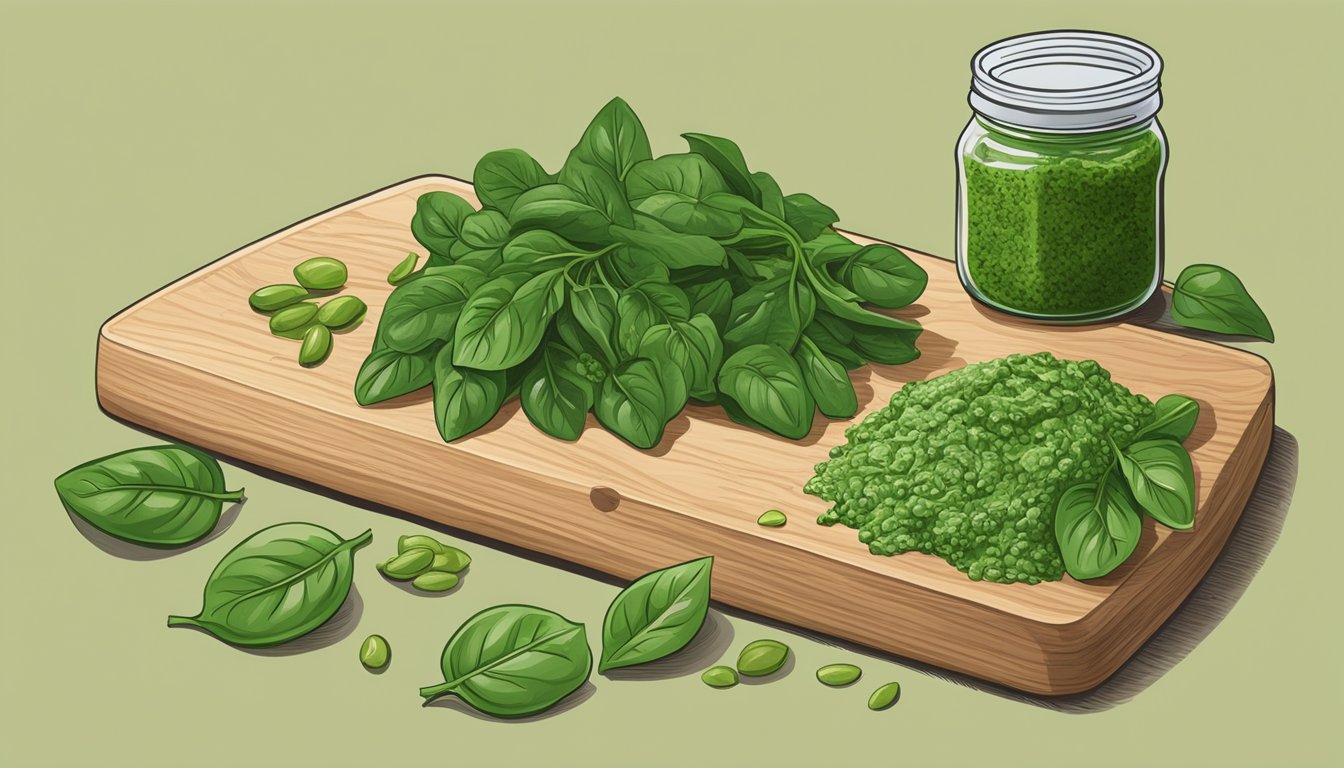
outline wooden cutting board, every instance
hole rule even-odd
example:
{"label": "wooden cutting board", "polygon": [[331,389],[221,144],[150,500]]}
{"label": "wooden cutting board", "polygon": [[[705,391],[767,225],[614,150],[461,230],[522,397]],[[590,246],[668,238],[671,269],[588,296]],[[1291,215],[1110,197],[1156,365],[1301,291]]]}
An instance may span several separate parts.
{"label": "wooden cutting board", "polygon": [[[718,409],[691,406],[671,423],[660,446],[638,451],[601,428],[592,419],[578,443],[560,442],[532,428],[514,400],[483,431],[448,445],[437,434],[428,390],[372,407],[358,407],[351,394],[356,373],[371,346],[393,266],[417,246],[408,227],[419,194],[444,189],[475,200],[469,184],[444,176],[415,178],[319,214],[207,265],[125,309],[101,328],[97,367],[98,401],[108,413],[199,446],[431,520],[630,579],[650,570],[708,554],[715,556],[714,599],[789,623],[1034,693],[1065,694],[1093,688],[1113,673],[1170,614],[1204,574],[1227,539],[1255,483],[1270,442],[1273,422],[1273,374],[1264,359],[1233,349],[1120,323],[1080,327],[1044,327],[992,314],[965,296],[951,262],[907,251],[931,276],[920,303],[896,313],[923,323],[919,360],[903,366],[868,366],[852,373],[864,414],[880,408],[901,385],[1007,354],[1049,351],[1062,358],[1096,359],[1120,383],[1153,399],[1177,391],[1201,401],[1201,418],[1189,441],[1197,473],[1199,504],[1194,531],[1177,534],[1146,519],[1137,553],[1112,575],[1100,580],[1007,585],[972,581],[937,557],[913,553],[892,557],[872,556],[851,529],[813,524],[827,504],[800,489],[850,422],[817,418],[808,437],[796,442],[738,427]],[[298,343],[270,335],[265,318],[251,311],[246,298],[261,285],[291,281],[291,266],[315,254],[339,257],[351,268],[347,290],[370,304],[368,320],[337,338],[329,361],[311,370],[296,364]],[[791,520],[784,528],[760,528],[755,518],[770,507],[784,510]]]}

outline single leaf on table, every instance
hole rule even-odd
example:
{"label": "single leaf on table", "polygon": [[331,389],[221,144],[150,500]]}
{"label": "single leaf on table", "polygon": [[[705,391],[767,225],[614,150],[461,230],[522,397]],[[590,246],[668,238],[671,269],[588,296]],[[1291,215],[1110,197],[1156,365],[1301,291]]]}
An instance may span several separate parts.
{"label": "single leaf on table", "polygon": [[705,204],[704,199],[712,194],[729,192],[728,188],[719,172],[701,155],[688,153],[679,155],[669,155],[642,162],[633,167],[625,180],[625,187],[631,204],[637,212],[650,216],[675,232],[721,238],[735,234],[743,226],[740,214]]}
{"label": "single leaf on table", "polygon": [[536,427],[547,434],[563,440],[577,440],[584,428],[588,411],[592,408],[595,397],[595,385],[580,372],[577,356],[561,344],[552,342],[545,346],[540,357],[523,378],[520,393],[522,409]]}
{"label": "single leaf on table", "polygon": [[609,374],[602,383],[594,404],[594,412],[600,422],[609,430],[639,448],[652,448],[661,440],[667,419],[668,398],[661,380],[665,370],[649,359],[637,358],[626,362]]}
{"label": "single leaf on table", "polygon": [[495,210],[485,209],[471,214],[463,220],[461,232],[461,241],[476,250],[501,248],[508,241],[510,234],[510,222],[503,214]]}
{"label": "single leaf on table", "polygon": [[1141,518],[1135,503],[1118,472],[1108,472],[1099,490],[1097,483],[1076,484],[1065,491],[1057,505],[1055,520],[1055,534],[1067,572],[1076,579],[1090,579],[1105,576],[1125,561],[1135,551],[1141,531]]}
{"label": "single leaf on table", "polygon": [[1197,264],[1185,268],[1178,277],[1172,290],[1171,309],[1172,319],[1182,326],[1224,334],[1250,336],[1270,342],[1274,341],[1273,329],[1263,311],[1250,295],[1238,277],[1227,269],[1215,265]]}
{"label": "single leaf on table", "polygon": [[242,490],[227,491],[219,463],[208,454],[186,445],[162,445],[124,451],[84,463],[61,474],[55,481],[56,491],[66,508],[104,533],[134,543],[163,547],[182,546],[206,537],[218,524],[223,504],[242,500]]}
{"label": "single leaf on table", "polygon": [[612,222],[607,213],[592,204],[580,193],[563,184],[551,183],[528,190],[516,199],[510,215],[513,234],[535,229],[549,230],[573,242],[588,244],[604,244],[609,241],[608,230]]}
{"label": "single leaf on table", "polygon": [[1193,526],[1196,501],[1193,466],[1188,451],[1174,440],[1163,438],[1142,440],[1131,444],[1119,452],[1119,466],[1134,498],[1140,506],[1158,521],[1174,529],[1185,530]]}
{"label": "single leaf on table", "polygon": [[550,324],[550,320],[564,302],[563,268],[556,268],[534,276],[523,274],[506,274],[483,285],[475,291],[463,309],[455,330],[452,362],[457,366],[487,370],[504,370],[514,367],[532,355]]}
{"label": "single leaf on table", "polygon": [[800,368],[804,382],[821,412],[830,418],[851,418],[858,410],[857,395],[843,365],[825,355],[808,336],[804,335],[794,352],[794,356]]}
{"label": "single leaf on table", "polygon": [[802,439],[810,430],[816,405],[805,383],[797,362],[784,350],[772,344],[757,344],[740,349],[725,361],[719,373],[719,390],[733,400],[750,419],[779,434],[792,439]]}
{"label": "single leaf on table", "polygon": [[613,225],[609,231],[613,241],[623,243],[631,258],[639,260],[654,260],[662,263],[672,270],[702,266],[718,266],[724,264],[726,260],[724,248],[712,238],[696,234],[685,234],[672,231],[657,220],[643,214],[634,216],[633,226]]}
{"label": "single leaf on table", "polygon": [[1138,437],[1157,438],[1169,438],[1179,442],[1186,440],[1192,432],[1198,420],[1200,407],[1197,401],[1179,394],[1170,394],[1159,399],[1155,406],[1152,420],[1139,430]]}
{"label": "single leaf on table", "polygon": [[493,207],[508,217],[515,201],[523,192],[553,181],[540,164],[522,149],[505,149],[486,153],[477,164],[473,175],[474,191],[484,206]]}
{"label": "single leaf on table", "polygon": [[840,219],[835,211],[807,193],[795,193],[783,197],[784,221],[794,229],[805,243],[814,240]]}
{"label": "single leaf on table", "polygon": [[619,593],[608,608],[603,625],[603,638],[599,672],[641,664],[663,658],[684,648],[698,633],[706,617],[710,599],[710,585],[713,557],[705,557],[649,573],[637,579]]}
{"label": "single leaf on table", "polygon": [[448,266],[433,268],[433,272],[419,275],[394,289],[388,299],[383,311],[378,330],[379,338],[390,348],[399,352],[414,353],[437,341],[450,339],[462,309],[473,292],[486,281],[486,274],[475,268],[459,264]]}
{"label": "single leaf on table", "polygon": [[606,170],[615,180],[623,181],[632,167],[639,162],[652,157],[649,141],[644,128],[638,117],[624,100],[617,97],[604,106],[586,128],[577,145],[570,151],[569,159],[576,158]]}
{"label": "single leaf on table", "polygon": [[784,220],[786,216],[784,197],[778,184],[771,175],[765,172],[755,172],[750,175],[761,195],[759,203],[760,208],[777,219]]}
{"label": "single leaf on table", "polygon": [[725,138],[699,133],[686,133],[681,135],[687,142],[691,152],[701,155],[718,171],[732,192],[757,205],[761,204],[762,194],[748,168],[740,148],[733,142]]}
{"label": "single leaf on table", "polygon": [[871,244],[861,248],[842,263],[837,272],[837,278],[841,284],[853,291],[863,301],[885,308],[900,308],[913,303],[923,292],[927,283],[927,273],[900,250],[886,244]]}
{"label": "single leaf on table", "polygon": [[260,530],[226,553],[206,582],[201,612],[194,617],[170,616],[168,626],[196,626],[227,642],[245,647],[267,647],[290,641],[315,629],[333,616],[346,599],[352,582],[354,551],[372,541],[371,530],[347,541],[323,527],[305,523],[284,523]]}
{"label": "single leaf on table", "polygon": [[436,356],[434,376],[434,409],[436,421],[442,440],[449,442],[474,432],[485,425],[498,413],[506,398],[508,386],[505,371],[481,370],[456,366],[452,363],[453,353],[451,345],[445,345]]}
{"label": "single leaf on table", "polygon": [[637,351],[638,356],[650,358],[663,357],[673,361],[681,370],[685,379],[689,395],[704,400],[713,398],[715,394],[715,380],[723,359],[723,346],[717,330],[707,315],[697,314],[689,320],[653,325],[643,335]]}
{"label": "single leaf on table", "polygon": [[417,200],[416,211],[411,223],[412,235],[431,253],[426,265],[437,265],[449,263],[449,252],[452,245],[460,239],[463,221],[476,210],[464,199],[452,193],[441,191],[435,191],[421,195]]}
{"label": "single leaf on table", "polygon": [[370,405],[407,394],[429,385],[433,380],[435,356],[443,342],[435,342],[415,353],[404,353],[390,348],[376,340],[373,348],[358,372],[354,389],[357,402],[361,405]]}
{"label": "single leaf on table", "polygon": [[445,695],[456,695],[476,710],[499,717],[523,717],[549,709],[586,682],[592,669],[592,654],[588,646],[584,625],[572,622],[551,611],[527,605],[501,605],[479,612],[463,623],[446,644],[440,661],[445,683],[420,688],[420,694],[428,702]]}

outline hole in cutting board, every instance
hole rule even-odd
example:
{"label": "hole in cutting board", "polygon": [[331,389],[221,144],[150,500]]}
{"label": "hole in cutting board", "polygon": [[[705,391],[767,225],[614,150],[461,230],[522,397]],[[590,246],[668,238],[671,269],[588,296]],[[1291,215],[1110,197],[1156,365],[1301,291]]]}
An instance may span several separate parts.
{"label": "hole in cutting board", "polygon": [[597,510],[604,512],[610,512],[616,510],[621,501],[621,496],[617,491],[609,487],[603,486],[596,486],[591,489],[590,494],[590,501]]}

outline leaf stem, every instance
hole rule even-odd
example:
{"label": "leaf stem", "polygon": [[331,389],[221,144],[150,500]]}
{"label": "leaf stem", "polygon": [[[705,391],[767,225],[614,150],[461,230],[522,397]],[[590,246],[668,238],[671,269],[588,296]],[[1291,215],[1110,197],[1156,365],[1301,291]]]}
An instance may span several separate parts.
{"label": "leaf stem", "polygon": [[185,626],[198,627],[202,626],[196,618],[179,616],[169,616],[167,620],[167,627],[172,627]]}
{"label": "leaf stem", "polygon": [[419,694],[426,699],[425,704],[427,704],[434,699],[452,692],[453,682],[445,682],[437,685],[424,687],[420,688]]}

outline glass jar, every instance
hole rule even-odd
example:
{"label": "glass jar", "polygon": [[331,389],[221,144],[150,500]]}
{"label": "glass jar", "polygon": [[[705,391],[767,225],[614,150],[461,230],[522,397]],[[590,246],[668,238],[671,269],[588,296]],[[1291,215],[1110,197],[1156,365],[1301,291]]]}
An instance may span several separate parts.
{"label": "glass jar", "polygon": [[1002,40],[981,50],[973,59],[970,101],[974,115],[958,140],[957,265],[962,284],[973,298],[993,308],[1024,317],[1057,322],[1091,322],[1119,316],[1145,303],[1162,282],[1162,188],[1167,156],[1166,139],[1155,116],[1160,106],[1160,56],[1139,42],[1107,34],[1068,31],[1040,33]]}

